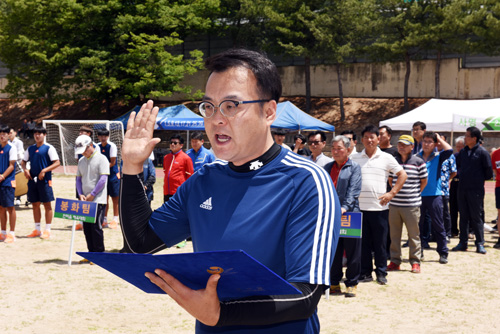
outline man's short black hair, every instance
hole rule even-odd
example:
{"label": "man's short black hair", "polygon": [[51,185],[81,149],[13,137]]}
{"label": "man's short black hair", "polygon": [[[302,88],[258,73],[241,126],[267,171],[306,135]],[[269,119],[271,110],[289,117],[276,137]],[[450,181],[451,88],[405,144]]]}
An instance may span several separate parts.
{"label": "man's short black hair", "polygon": [[310,136],[315,136],[319,134],[321,137],[321,141],[324,142],[326,141],[326,134],[322,131],[318,131],[320,130],[313,132],[309,134],[308,135],[308,139],[312,137]]}
{"label": "man's short black hair", "polygon": [[259,99],[269,99],[278,102],[282,93],[282,86],[280,76],[274,63],[270,61],[266,55],[260,52],[239,48],[230,49],[206,59],[205,64],[206,69],[210,71],[210,73],[215,72],[219,73],[235,67],[243,67],[249,69],[255,76],[257,83],[257,91],[259,95]]}
{"label": "man's short black hair", "polygon": [[389,126],[385,125],[382,126],[381,127],[380,125],[379,130],[383,128],[384,130],[385,128],[390,137],[392,137],[392,132],[393,132],[391,128]]}
{"label": "man's short black hair", "polygon": [[476,143],[481,143],[482,141],[482,135],[480,130],[476,127],[469,127],[465,130],[470,133],[471,137],[475,137],[476,139]]}
{"label": "man's short black hair", "polygon": [[0,124],[0,133],[9,133],[10,131],[10,127],[8,125]]}
{"label": "man's short black hair", "polygon": [[43,126],[39,125],[37,127],[36,125],[33,131],[33,133],[39,133],[46,134],[47,132],[45,128]]}
{"label": "man's short black hair", "polygon": [[413,128],[417,126],[418,126],[422,129],[420,130],[424,130],[425,132],[426,128],[426,124],[424,122],[418,121],[414,123],[412,127]]}
{"label": "man's short black hair", "polygon": [[192,133],[190,137],[191,140],[204,140],[204,138],[203,133],[199,131],[196,131]]}
{"label": "man's short black hair", "polygon": [[275,129],[273,132],[274,135],[284,135],[282,136],[286,135],[286,131],[284,129],[278,128],[279,129]]}
{"label": "man's short black hair", "polygon": [[296,134],[294,137],[294,142],[298,139],[300,139],[303,144],[307,141],[305,136],[304,135],[299,133],[300,134]]}
{"label": "man's short black hair", "polygon": [[352,136],[352,140],[355,141],[357,140],[357,137],[354,131],[352,130],[346,130],[342,131],[340,135],[342,135],[351,134]]}
{"label": "man's short black hair", "polygon": [[179,134],[175,134],[170,137],[170,141],[174,139],[178,139],[181,144],[184,144],[184,138]]}
{"label": "man's short black hair", "polygon": [[379,136],[379,132],[377,127],[373,125],[367,125],[361,132],[361,136],[363,137],[366,132],[376,134],[374,135]]}
{"label": "man's short black hair", "polygon": [[437,141],[437,134],[435,132],[431,131],[426,131],[423,136],[423,138],[430,138],[435,142],[433,143],[437,143],[438,139]]}
{"label": "man's short black hair", "polygon": [[97,135],[100,136],[109,136],[109,130],[105,128],[101,128],[97,130]]}

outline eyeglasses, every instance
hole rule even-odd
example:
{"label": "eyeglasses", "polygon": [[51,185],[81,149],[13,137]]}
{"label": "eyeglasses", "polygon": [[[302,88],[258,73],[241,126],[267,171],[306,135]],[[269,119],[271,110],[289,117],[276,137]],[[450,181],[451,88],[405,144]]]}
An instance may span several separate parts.
{"label": "eyeglasses", "polygon": [[238,110],[238,105],[242,104],[257,103],[266,102],[271,101],[268,99],[266,100],[257,100],[245,101],[225,100],[220,103],[218,107],[216,107],[213,103],[206,101],[200,103],[198,107],[200,113],[203,117],[208,118],[212,117],[215,113],[217,108],[218,108],[222,114],[227,117],[233,117],[237,114]]}
{"label": "eyeglasses", "polygon": [[323,142],[321,141],[308,141],[308,144],[311,145],[318,145]]}
{"label": "eyeglasses", "polygon": [[177,145],[181,143],[176,141],[172,141],[171,140],[170,145]]}

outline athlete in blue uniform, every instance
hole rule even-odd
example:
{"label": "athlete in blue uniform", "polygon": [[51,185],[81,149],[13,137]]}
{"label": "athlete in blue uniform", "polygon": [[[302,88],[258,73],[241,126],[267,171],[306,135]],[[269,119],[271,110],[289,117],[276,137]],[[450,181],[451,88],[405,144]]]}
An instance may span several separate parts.
{"label": "athlete in blue uniform", "polygon": [[[7,125],[0,125],[0,222],[1,228],[0,241],[4,241],[7,243],[12,243],[16,240],[15,235],[16,213],[14,205],[15,185],[15,164],[18,156],[16,147],[8,142],[10,129]],[[7,235],[7,212],[9,216],[10,231]]]}
{"label": "athlete in blue uniform", "polygon": [[[35,229],[27,237],[36,237],[40,236],[44,239],[49,239],[51,236],[51,224],[53,213],[51,203],[54,199],[52,187],[52,182],[51,171],[58,167],[60,164],[58,155],[55,149],[52,145],[45,143],[46,129],[40,125],[34,128],[34,138],[36,143],[28,148],[25,153],[22,163],[22,167],[27,178],[29,179],[28,184],[28,201],[33,204],[33,212],[35,223]],[[45,217],[46,223],[45,230],[42,235],[40,226],[41,222],[41,212],[40,203],[43,203],[45,210]],[[30,161],[30,169],[26,169],[26,163]]]}
{"label": "athlete in blue uniform", "polygon": [[108,226],[107,219],[109,204],[106,205],[103,228],[107,226],[114,229],[117,228],[118,222],[118,201],[120,182],[120,175],[117,162],[117,154],[118,152],[117,147],[114,143],[109,141],[109,129],[97,129],[97,135],[100,142],[98,145],[101,153],[107,158],[110,164],[110,173],[107,185],[108,196],[111,197],[113,205],[113,219]]}
{"label": "athlete in blue uniform", "polygon": [[217,281],[225,277],[215,274],[209,278],[206,289],[193,291],[162,270],[145,275],[197,319],[196,333],[319,333],[319,323],[316,308],[322,294],[330,284],[330,270],[339,235],[340,219],[340,206],[330,177],[324,170],[310,161],[274,144],[270,127],[276,116],[277,102],[281,94],[281,83],[275,65],[259,52],[237,49],[208,58],[206,65],[210,73],[200,111],[204,117],[207,134],[216,156],[223,159],[204,166],[183,184],[169,201],[152,213],[145,196],[141,173],[143,163],[160,139],[152,138],[154,123],[158,110],[151,101],[143,105],[137,116],[133,112],[129,119],[123,146],[123,174],[120,199],[121,221],[126,242],[133,252],[154,252],[192,236],[194,251],[242,249],[285,279],[303,293],[298,295],[255,297],[221,303],[217,296]]}
{"label": "athlete in blue uniform", "polygon": [[185,152],[191,159],[193,163],[194,172],[196,172],[204,165],[211,162],[215,161],[215,157],[212,152],[207,149],[203,146],[204,142],[203,136],[202,132],[196,131],[191,134],[191,149]]}

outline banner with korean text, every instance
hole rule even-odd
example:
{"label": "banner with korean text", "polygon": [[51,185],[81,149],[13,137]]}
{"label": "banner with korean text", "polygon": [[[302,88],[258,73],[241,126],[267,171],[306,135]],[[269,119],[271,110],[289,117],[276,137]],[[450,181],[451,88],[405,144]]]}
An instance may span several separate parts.
{"label": "banner with korean text", "polygon": [[361,238],[362,234],[362,213],[358,212],[346,212],[341,216],[340,237],[347,238]]}
{"label": "banner with korean text", "polygon": [[54,213],[54,217],[71,220],[75,220],[90,223],[96,223],[97,203],[93,202],[82,201],[69,199],[56,198],[56,203]]}

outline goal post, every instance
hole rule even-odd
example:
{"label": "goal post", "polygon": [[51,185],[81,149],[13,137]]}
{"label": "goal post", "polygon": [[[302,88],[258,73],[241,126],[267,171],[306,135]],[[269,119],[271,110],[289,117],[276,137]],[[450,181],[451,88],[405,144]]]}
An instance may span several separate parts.
{"label": "goal post", "polygon": [[92,139],[96,144],[100,143],[97,137],[97,130],[105,128],[110,131],[109,141],[113,142],[117,147],[117,165],[120,166],[121,160],[121,152],[124,134],[124,130],[123,123],[119,121],[93,120],[43,120],[43,125],[47,131],[46,142],[54,146],[59,156],[61,164],[66,175],[76,175],[78,162],[74,152],[74,146],[76,139],[79,135],[79,128],[84,125],[90,127],[93,131]]}

